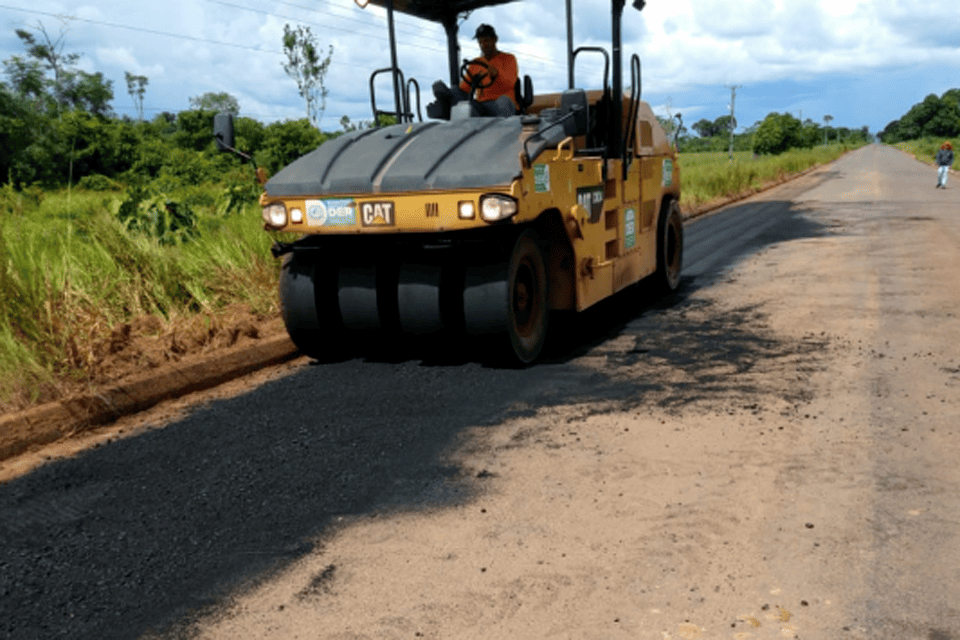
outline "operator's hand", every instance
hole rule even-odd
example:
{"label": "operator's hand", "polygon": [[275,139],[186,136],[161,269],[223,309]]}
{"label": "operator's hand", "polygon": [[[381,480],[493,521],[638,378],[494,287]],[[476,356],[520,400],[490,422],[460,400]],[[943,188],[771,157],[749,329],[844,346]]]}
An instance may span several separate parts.
{"label": "operator's hand", "polygon": [[493,82],[499,76],[499,71],[488,63],[483,57],[478,57],[473,60],[473,62],[479,62],[485,65],[480,67],[480,71],[477,75],[478,78],[484,78],[489,76]]}

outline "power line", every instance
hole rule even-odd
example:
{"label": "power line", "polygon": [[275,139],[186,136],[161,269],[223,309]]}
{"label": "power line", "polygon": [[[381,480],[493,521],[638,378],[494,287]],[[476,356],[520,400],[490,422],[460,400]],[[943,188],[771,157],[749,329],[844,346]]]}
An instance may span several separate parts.
{"label": "power line", "polygon": [[[303,22],[301,19],[289,16],[278,14],[263,10],[231,3],[220,0],[207,0],[209,3],[256,13],[268,16],[281,18],[285,20],[290,20],[299,23]],[[332,16],[340,19],[358,23],[367,26],[371,26],[369,22],[350,18],[329,12],[312,9],[291,3],[283,2],[278,3],[301,9]],[[348,33],[369,37],[383,38],[383,36],[369,34],[337,26],[327,24],[323,25],[319,25],[315,23],[309,23],[324,29],[332,29]]]}
{"label": "power line", "polygon": [[[286,54],[282,51],[262,48],[249,45],[235,43],[141,27],[43,11],[34,9],[27,9],[0,4],[0,9],[4,9],[37,15],[92,24],[106,27],[121,29],[202,43],[282,56]],[[286,19],[293,20],[297,19],[238,5],[228,3],[222,0],[207,0],[212,3]],[[557,63],[548,59],[524,53],[517,53],[517,57],[534,59],[540,62],[555,66]],[[386,36],[372,36],[343,28],[325,25],[321,28],[330,28],[367,37],[374,37],[385,40]],[[348,66],[363,69],[368,69],[365,65],[334,60],[330,63],[336,66]],[[440,53],[446,53],[444,49],[409,43],[408,46]]]}
{"label": "power line", "polygon": [[0,9],[4,9],[68,20],[89,23],[114,28],[118,28],[164,36],[236,48],[271,54],[283,55],[283,51],[274,51],[251,46],[174,33],[96,20],[61,14],[56,14],[38,10],[0,5]]}
{"label": "power line", "polygon": [[[283,19],[301,23],[301,19],[250,7],[230,3],[223,0],[205,0],[209,3]],[[366,33],[328,24],[320,25],[313,23],[307,23],[325,29],[331,29],[370,38],[376,38],[380,40],[388,40],[386,35]],[[341,19],[359,23],[365,26],[373,26],[368,22],[364,21],[287,2],[277,2],[281,4],[331,16]],[[547,58],[523,52],[516,52],[516,57],[525,58],[553,65],[558,64]],[[408,42],[404,42],[404,45],[424,50],[445,54],[446,50],[438,47]],[[415,37],[426,39],[429,37],[405,31]]]}
{"label": "power line", "polygon": [[[229,3],[222,0],[207,0],[207,2],[224,6],[230,8],[242,10],[272,17],[280,18],[301,24],[305,22],[298,18],[287,16],[249,7]],[[319,25],[315,23],[306,23],[324,29],[330,29],[369,38],[387,39],[385,36],[374,35],[353,30],[342,27],[330,25]],[[429,47],[425,45],[410,44],[410,46],[432,51],[443,53],[443,50],[435,47]]]}
{"label": "power line", "polygon": [[[332,16],[340,19],[359,23],[368,26],[372,26],[370,21],[348,17],[337,13],[326,11],[289,2],[285,2],[281,0],[273,0],[277,4],[283,5]],[[398,32],[407,33],[416,37],[426,38],[429,36],[424,36],[419,33],[412,31],[398,29]],[[412,24],[397,21],[397,24],[408,26],[415,26]],[[338,5],[332,5],[341,8],[345,8]]]}

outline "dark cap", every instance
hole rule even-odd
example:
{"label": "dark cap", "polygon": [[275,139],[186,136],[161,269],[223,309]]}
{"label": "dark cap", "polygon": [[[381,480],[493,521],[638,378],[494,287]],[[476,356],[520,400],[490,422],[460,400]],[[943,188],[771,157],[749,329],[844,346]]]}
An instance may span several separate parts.
{"label": "dark cap", "polygon": [[478,39],[482,37],[489,37],[498,38],[495,29],[490,25],[486,24],[482,24],[478,26],[475,34],[474,39]]}

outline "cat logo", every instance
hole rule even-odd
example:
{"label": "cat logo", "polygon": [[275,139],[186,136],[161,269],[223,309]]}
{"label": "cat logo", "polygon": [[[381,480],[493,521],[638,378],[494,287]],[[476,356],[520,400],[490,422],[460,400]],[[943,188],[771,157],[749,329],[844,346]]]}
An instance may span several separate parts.
{"label": "cat logo", "polygon": [[395,225],[395,212],[394,203],[390,201],[381,201],[377,202],[368,202],[360,204],[362,226],[367,227],[382,227],[387,226],[391,227]]}

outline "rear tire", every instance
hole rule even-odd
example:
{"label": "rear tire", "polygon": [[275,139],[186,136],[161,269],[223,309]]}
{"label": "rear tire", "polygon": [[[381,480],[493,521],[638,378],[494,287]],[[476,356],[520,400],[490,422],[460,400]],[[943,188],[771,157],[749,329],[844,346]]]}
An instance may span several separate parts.
{"label": "rear tire", "polygon": [[672,199],[662,209],[658,220],[657,231],[657,269],[654,276],[654,285],[661,294],[670,294],[678,288],[681,280],[683,248],[683,226],[679,206],[676,200]]}

